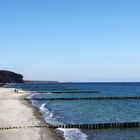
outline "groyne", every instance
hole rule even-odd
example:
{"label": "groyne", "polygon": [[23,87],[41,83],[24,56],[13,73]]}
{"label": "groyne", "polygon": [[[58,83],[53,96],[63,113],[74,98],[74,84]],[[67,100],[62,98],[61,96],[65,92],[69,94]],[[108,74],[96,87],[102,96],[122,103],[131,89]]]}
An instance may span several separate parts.
{"label": "groyne", "polygon": [[121,123],[117,122],[118,123],[103,123],[99,124],[101,123],[97,124],[73,124],[57,125],[48,125],[50,124],[46,125],[42,126],[43,125],[38,126],[40,125],[34,126],[22,126],[14,127],[16,126],[12,127],[11,126],[9,127],[1,127],[0,130],[5,130],[16,129],[20,129],[35,128],[46,128],[44,127],[49,128],[55,129],[58,128],[71,128],[86,129],[102,129],[117,128],[136,128],[140,127],[140,123],[138,122],[125,122]]}
{"label": "groyne", "polygon": [[58,98],[60,97],[56,98],[45,98],[47,97],[43,98],[44,97],[40,98],[34,97],[30,99],[29,98],[25,98],[25,100],[115,100],[130,99],[136,99],[140,100],[140,96],[113,96],[109,97],[85,97],[77,98],[79,97],[70,98],[64,97]]}

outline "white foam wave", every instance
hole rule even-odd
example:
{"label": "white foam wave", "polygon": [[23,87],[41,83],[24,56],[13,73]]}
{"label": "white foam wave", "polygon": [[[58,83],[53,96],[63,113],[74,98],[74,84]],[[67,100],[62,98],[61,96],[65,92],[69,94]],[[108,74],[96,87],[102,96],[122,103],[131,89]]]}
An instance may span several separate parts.
{"label": "white foam wave", "polygon": [[41,105],[40,110],[44,113],[45,117],[46,117],[49,118],[47,117],[52,118],[53,117],[53,113],[46,108],[46,103],[45,103]]}
{"label": "white foam wave", "polygon": [[54,124],[61,124],[54,116],[53,112],[52,112],[48,109],[46,107],[46,103],[43,104],[39,107],[41,108],[39,108],[43,115],[43,117],[47,123]]}
{"label": "white foam wave", "polygon": [[80,131],[79,129],[73,129],[75,128],[71,129],[58,128],[58,130],[65,132],[64,133],[65,140],[87,140],[87,138],[88,136]]}
{"label": "white foam wave", "polygon": [[29,93],[31,94],[27,97],[25,98],[29,99],[32,99],[33,96],[40,94],[41,93]]}
{"label": "white foam wave", "polygon": [[[65,134],[63,134],[65,138],[65,140],[87,140],[87,135],[83,133],[78,129],[73,129],[75,128],[71,129],[59,128],[57,129],[61,131]],[[48,104],[45,103],[43,104],[39,107],[39,108],[43,115],[43,117],[47,123],[58,125],[56,124],[62,124],[62,122],[60,122],[56,119],[58,118],[55,118],[53,112],[52,112],[48,109],[46,105]]]}
{"label": "white foam wave", "polygon": [[36,94],[30,94],[30,95],[26,97],[26,99],[30,99]]}
{"label": "white foam wave", "polygon": [[44,105],[43,103],[39,109],[42,111],[45,111],[49,109],[45,108],[46,103],[44,103]]}

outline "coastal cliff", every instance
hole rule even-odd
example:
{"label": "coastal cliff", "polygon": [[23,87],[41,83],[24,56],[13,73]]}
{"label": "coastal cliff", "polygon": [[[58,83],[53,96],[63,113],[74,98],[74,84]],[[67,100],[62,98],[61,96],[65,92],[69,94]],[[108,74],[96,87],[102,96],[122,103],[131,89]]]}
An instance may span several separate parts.
{"label": "coastal cliff", "polygon": [[0,70],[0,83],[24,83],[23,78],[24,77],[20,74],[18,74],[14,72],[2,70]]}

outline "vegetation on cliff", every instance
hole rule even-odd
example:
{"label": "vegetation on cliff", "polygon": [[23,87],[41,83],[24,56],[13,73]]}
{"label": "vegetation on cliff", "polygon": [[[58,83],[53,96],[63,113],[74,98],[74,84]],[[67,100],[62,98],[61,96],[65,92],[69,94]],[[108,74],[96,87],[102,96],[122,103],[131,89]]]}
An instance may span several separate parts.
{"label": "vegetation on cliff", "polygon": [[23,76],[20,74],[18,74],[14,72],[4,70],[0,70],[0,83],[23,83],[24,81],[23,80]]}

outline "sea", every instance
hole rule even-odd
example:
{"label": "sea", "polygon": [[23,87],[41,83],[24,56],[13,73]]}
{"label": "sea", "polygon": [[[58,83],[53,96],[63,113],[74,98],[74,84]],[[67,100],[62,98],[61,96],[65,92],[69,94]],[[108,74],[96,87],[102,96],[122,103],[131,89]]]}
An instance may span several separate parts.
{"label": "sea", "polygon": [[[134,99],[126,99],[112,100],[114,99],[106,100],[32,100],[34,97],[39,99],[43,98],[78,98],[95,97],[130,96],[140,96],[140,83],[25,83],[23,84],[11,84],[10,87],[24,89],[22,90],[27,90],[30,94],[30,96],[26,98],[31,99],[33,106],[37,107],[42,114],[42,116],[47,123],[52,124],[84,124],[103,123],[126,122],[140,122],[140,100]],[[63,133],[65,140],[140,140],[140,128],[118,128],[93,130],[81,129],[57,128]]]}

